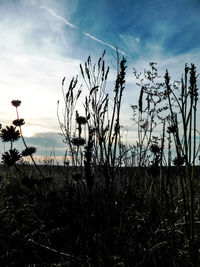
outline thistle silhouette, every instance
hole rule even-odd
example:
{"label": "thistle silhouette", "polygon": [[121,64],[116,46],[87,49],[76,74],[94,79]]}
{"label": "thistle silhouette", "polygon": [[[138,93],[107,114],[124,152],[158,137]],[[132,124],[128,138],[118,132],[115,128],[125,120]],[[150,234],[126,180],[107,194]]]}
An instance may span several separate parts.
{"label": "thistle silhouette", "polygon": [[34,159],[32,154],[36,152],[36,148],[32,147],[28,147],[26,143],[25,139],[22,133],[22,129],[21,126],[25,124],[25,123],[24,119],[20,119],[19,115],[18,108],[21,104],[21,101],[19,100],[12,100],[11,103],[16,109],[17,117],[17,119],[13,121],[13,123],[14,125],[19,127],[19,131],[22,138],[23,143],[25,147],[25,150],[21,153],[23,153],[23,156],[30,156],[33,163],[36,168],[39,172],[42,177],[44,178],[44,176],[41,170],[36,163]]}

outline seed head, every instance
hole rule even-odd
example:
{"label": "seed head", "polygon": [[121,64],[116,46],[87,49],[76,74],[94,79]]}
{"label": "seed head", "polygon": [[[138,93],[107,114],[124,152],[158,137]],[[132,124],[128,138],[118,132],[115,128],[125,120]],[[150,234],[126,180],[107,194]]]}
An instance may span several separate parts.
{"label": "seed head", "polygon": [[20,107],[21,101],[19,100],[12,100],[11,103],[13,106],[17,108],[19,105]]}
{"label": "seed head", "polygon": [[69,166],[70,162],[71,161],[67,160],[65,162],[64,160],[64,165],[67,166]]}
{"label": "seed head", "polygon": [[77,116],[76,118],[76,122],[80,125],[82,125],[86,124],[87,120],[85,117],[81,116]]}
{"label": "seed head", "polygon": [[5,152],[2,156],[2,163],[8,166],[12,166],[16,164],[15,163],[19,160],[21,156],[18,150],[16,149],[13,149],[9,150],[9,152]]}
{"label": "seed head", "polygon": [[19,126],[19,127],[25,124],[25,123],[24,119],[17,119],[13,121],[13,123],[15,126]]}
{"label": "seed head", "polygon": [[175,166],[182,166],[184,164],[185,160],[183,156],[179,156],[179,157],[174,158],[173,163]]}
{"label": "seed head", "polygon": [[81,146],[85,144],[85,139],[80,137],[74,137],[72,140],[72,144],[76,146]]}
{"label": "seed head", "polygon": [[170,133],[176,133],[177,129],[177,126],[175,125],[171,125],[167,127],[167,132]]}
{"label": "seed head", "polygon": [[156,154],[160,152],[160,147],[156,144],[152,144],[150,147],[150,151],[154,154]]}
{"label": "seed head", "polygon": [[36,148],[34,147],[29,147],[25,148],[22,152],[22,156],[26,157],[24,156],[30,156],[36,152]]}
{"label": "seed head", "polygon": [[143,103],[143,97],[144,91],[144,87],[142,87],[140,93],[138,104],[139,105],[139,109],[140,113],[142,113]]}
{"label": "seed head", "polygon": [[20,133],[17,129],[16,131],[16,127],[10,126],[6,126],[6,128],[2,129],[1,128],[0,138],[1,138],[3,142],[12,142],[17,141],[20,137]]}

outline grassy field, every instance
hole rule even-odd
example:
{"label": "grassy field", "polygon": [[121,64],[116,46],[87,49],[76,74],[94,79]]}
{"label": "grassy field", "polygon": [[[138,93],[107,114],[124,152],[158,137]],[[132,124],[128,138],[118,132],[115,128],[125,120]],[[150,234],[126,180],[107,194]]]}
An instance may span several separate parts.
{"label": "grassy field", "polygon": [[[39,179],[34,177],[26,179],[15,174],[14,170],[7,171],[6,167],[2,167],[0,205],[0,219],[1,223],[0,234],[0,243],[1,253],[0,262],[1,266],[30,266],[36,264],[35,266],[198,266],[199,258],[199,229],[200,225],[199,202],[199,167],[195,189],[195,242],[196,254],[191,258],[186,226],[185,210],[181,187],[181,174],[185,173],[184,167],[178,171],[177,167],[165,168],[160,178],[160,169],[147,168],[143,169],[135,168],[121,168],[117,173],[112,192],[108,192],[103,167],[99,170],[92,192],[88,191],[84,175],[80,176],[80,169],[61,167],[50,167],[46,170],[49,175],[45,178]],[[26,172],[33,173],[33,167],[26,167]]]}

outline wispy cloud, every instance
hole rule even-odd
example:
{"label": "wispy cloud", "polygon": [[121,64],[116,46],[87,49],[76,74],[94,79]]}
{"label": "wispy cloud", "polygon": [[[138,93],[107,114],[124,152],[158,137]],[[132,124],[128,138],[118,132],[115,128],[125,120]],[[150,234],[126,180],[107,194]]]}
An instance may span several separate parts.
{"label": "wispy cloud", "polygon": [[[84,35],[91,39],[108,47],[111,48],[111,49],[116,51],[116,48],[118,52],[124,55],[128,55],[125,52],[119,49],[111,44],[99,39],[92,35],[84,31],[81,31],[83,35]],[[51,9],[43,5],[44,6],[39,6],[42,8],[47,10],[51,15],[55,17],[59,20],[65,23],[65,25],[66,25],[72,28],[78,29],[82,30],[80,28],[75,25],[71,23],[67,20],[61,16],[57,14]]]}

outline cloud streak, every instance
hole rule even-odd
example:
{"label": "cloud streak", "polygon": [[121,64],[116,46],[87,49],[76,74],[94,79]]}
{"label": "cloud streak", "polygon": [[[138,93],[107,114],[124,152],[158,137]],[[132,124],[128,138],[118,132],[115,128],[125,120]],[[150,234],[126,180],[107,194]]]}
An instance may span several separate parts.
{"label": "cloud streak", "polygon": [[[90,39],[91,39],[108,47],[111,48],[111,49],[116,51],[116,50],[120,53],[124,55],[128,55],[125,52],[119,49],[118,49],[112,45],[111,44],[99,39],[92,35],[84,31],[81,31],[83,35],[84,35]],[[65,23],[65,25],[69,26],[70,27],[75,29],[79,29],[81,30],[80,28],[75,25],[71,23],[67,20],[61,16],[57,14],[51,9],[47,8],[49,7],[43,6],[39,6],[49,12],[50,14],[59,20]]]}
{"label": "cloud streak", "polygon": [[68,26],[72,28],[78,29],[78,27],[74,25],[61,16],[57,14],[51,9],[48,8],[48,7],[41,5],[43,6],[39,6],[42,8],[47,10],[51,15],[55,17],[59,20],[63,22]]}
{"label": "cloud streak", "polygon": [[117,48],[110,44],[99,39],[88,33],[83,31],[83,34],[93,40],[100,43],[105,45],[116,51],[116,48],[117,50],[117,51],[124,55],[126,55],[126,53],[121,50],[117,49]]}

